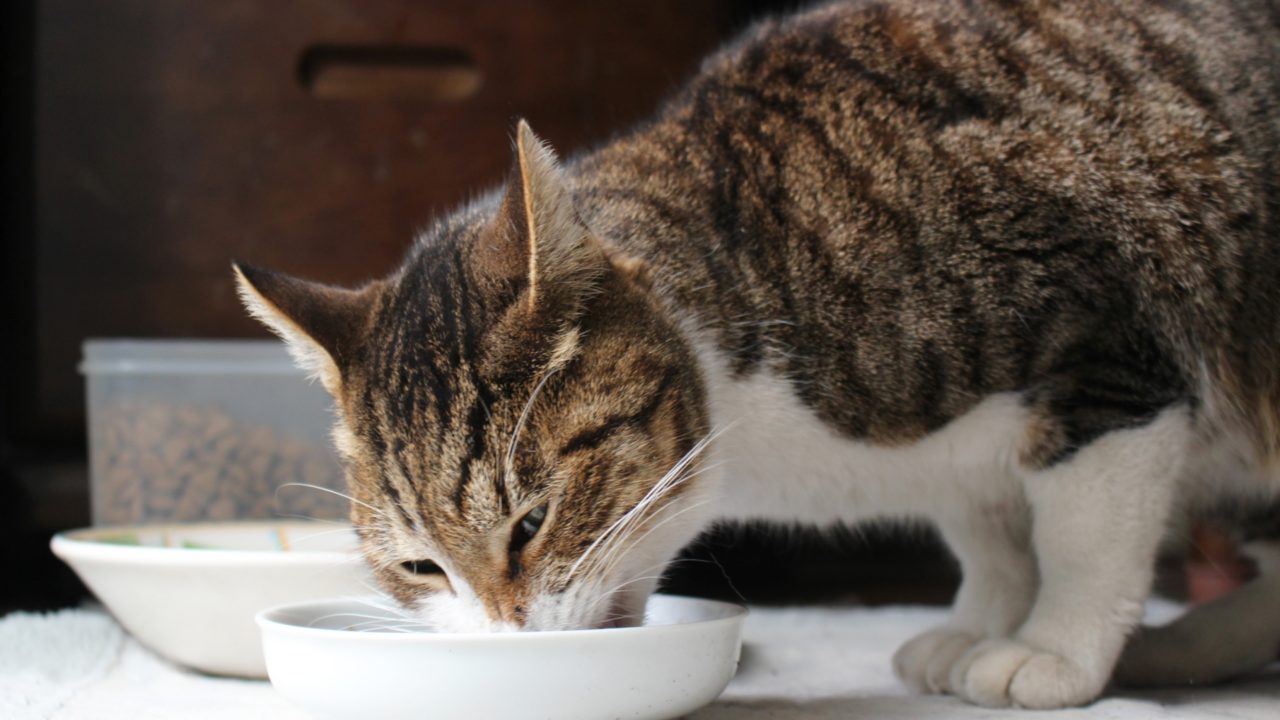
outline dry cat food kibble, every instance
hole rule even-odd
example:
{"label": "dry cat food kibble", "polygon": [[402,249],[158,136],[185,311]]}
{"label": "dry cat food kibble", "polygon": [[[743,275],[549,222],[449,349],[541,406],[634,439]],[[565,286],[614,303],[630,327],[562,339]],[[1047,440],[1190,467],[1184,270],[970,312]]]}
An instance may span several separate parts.
{"label": "dry cat food kibble", "polygon": [[95,447],[95,468],[102,469],[94,478],[95,522],[115,524],[154,520],[192,521],[282,517],[341,518],[346,514],[346,501],[334,494],[313,488],[283,487],[290,483],[303,483],[342,491],[342,470],[328,449],[282,434],[267,426],[239,423],[218,409],[207,407],[185,407],[153,402],[117,402],[107,409],[100,442]]}

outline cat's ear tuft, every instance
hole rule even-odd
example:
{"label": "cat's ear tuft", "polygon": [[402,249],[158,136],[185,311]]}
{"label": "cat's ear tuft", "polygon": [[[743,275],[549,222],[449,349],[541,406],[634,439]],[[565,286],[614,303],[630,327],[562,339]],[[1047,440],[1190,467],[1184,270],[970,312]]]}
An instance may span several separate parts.
{"label": "cat's ear tuft", "polygon": [[552,149],[536,136],[524,120],[519,120],[516,130],[514,163],[499,215],[490,229],[498,241],[493,249],[501,258],[491,258],[526,275],[528,309],[532,312],[577,308],[609,266],[603,249],[578,216],[568,182]]}
{"label": "cat's ear tuft", "polygon": [[319,379],[328,391],[336,396],[340,391],[343,374],[349,367],[355,350],[363,342],[378,286],[375,282],[360,290],[350,290],[307,281],[234,261],[232,267],[236,277],[239,295],[249,313],[283,339],[297,364],[311,376]]}

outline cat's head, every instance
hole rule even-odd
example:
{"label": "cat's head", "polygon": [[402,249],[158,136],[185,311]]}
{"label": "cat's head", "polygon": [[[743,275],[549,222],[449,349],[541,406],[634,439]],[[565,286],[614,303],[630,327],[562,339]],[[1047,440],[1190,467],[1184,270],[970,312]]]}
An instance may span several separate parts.
{"label": "cat's head", "polygon": [[514,166],[500,203],[477,203],[429,229],[398,273],[355,290],[332,288],[245,266],[235,268],[241,294],[250,311],[285,339],[297,359],[334,395],[339,414],[335,441],[346,462],[354,520],[378,582],[404,605],[445,630],[561,629],[635,623],[665,564],[706,523],[708,486],[699,444],[708,431],[702,383],[690,348],[659,307],[636,262],[615,257],[583,223],[553,153],[521,122],[517,130]]}

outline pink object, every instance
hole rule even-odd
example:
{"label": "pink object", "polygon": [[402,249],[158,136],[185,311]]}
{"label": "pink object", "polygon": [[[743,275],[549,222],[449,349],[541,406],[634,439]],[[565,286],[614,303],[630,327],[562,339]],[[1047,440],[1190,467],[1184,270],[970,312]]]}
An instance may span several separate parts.
{"label": "pink object", "polygon": [[1192,552],[1184,567],[1189,599],[1194,604],[1204,604],[1231,592],[1250,580],[1253,574],[1250,564],[1240,555],[1234,538],[1227,532],[1213,525],[1202,523],[1195,526],[1192,531]]}

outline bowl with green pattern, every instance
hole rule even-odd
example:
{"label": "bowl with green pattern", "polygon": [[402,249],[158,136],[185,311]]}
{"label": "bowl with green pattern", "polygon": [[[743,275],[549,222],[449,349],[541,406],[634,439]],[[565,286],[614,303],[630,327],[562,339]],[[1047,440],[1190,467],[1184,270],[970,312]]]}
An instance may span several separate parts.
{"label": "bowl with green pattern", "polygon": [[317,598],[368,594],[370,585],[353,530],[346,524],[304,521],[247,521],[234,522],[98,527],[58,533],[51,542],[53,553],[69,564],[127,631],[152,650],[176,663],[211,674],[261,678],[267,675],[254,615],[263,608]]}

